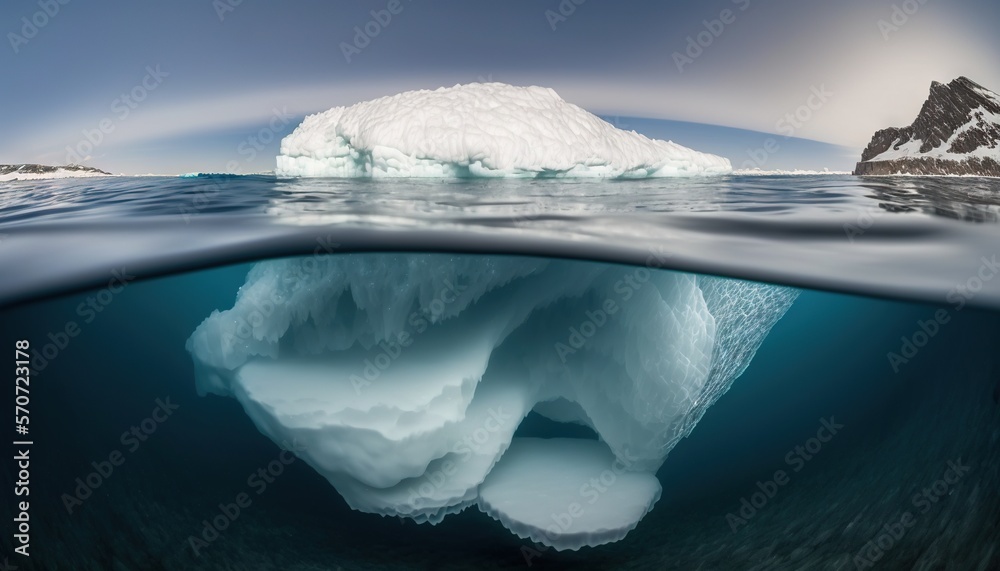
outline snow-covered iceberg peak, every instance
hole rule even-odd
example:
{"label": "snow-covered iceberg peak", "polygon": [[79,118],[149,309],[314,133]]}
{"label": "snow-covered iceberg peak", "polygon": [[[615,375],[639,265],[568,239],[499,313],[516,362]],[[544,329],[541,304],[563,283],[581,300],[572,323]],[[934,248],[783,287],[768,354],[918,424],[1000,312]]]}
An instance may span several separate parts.
{"label": "snow-covered iceberg peak", "polygon": [[560,97],[554,90],[537,86],[521,87],[498,83],[475,83],[434,90],[410,91],[310,115],[282,142],[275,172],[279,176],[338,177],[594,177],[637,178],[725,174],[731,171],[729,159],[700,153],[668,141],[654,140],[632,131],[624,131]]}
{"label": "snow-covered iceberg peak", "polygon": [[[188,339],[199,391],[237,398],[258,429],[276,443],[298,443],[297,454],[334,486],[354,510],[434,524],[474,504],[518,536],[565,551],[622,540],[661,497],[656,472],[676,444],[690,433],[705,412],[740,376],[769,331],[796,297],[795,289],[647,268],[564,260],[431,254],[360,254],[261,262],[253,267],[232,308],[209,316]],[[528,413],[590,427],[599,439],[538,439],[514,434]]]}

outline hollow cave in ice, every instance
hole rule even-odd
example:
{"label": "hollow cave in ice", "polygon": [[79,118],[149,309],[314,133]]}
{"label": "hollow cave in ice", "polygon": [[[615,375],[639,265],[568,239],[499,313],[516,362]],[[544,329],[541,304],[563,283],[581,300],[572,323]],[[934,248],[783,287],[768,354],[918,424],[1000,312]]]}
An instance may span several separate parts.
{"label": "hollow cave in ice", "polygon": [[[517,257],[428,254],[351,254],[265,261],[254,265],[231,310],[212,312],[186,343],[194,361],[198,391],[236,398],[261,432],[277,443],[296,441],[299,456],[329,481],[355,510],[433,524],[474,505],[518,536],[564,551],[621,540],[660,499],[660,485],[655,474],[669,453],[745,369],[769,331],[796,298],[797,290],[771,285],[639,267],[590,262]],[[513,437],[519,423],[532,411],[558,422],[584,424],[598,434],[599,440]]]}

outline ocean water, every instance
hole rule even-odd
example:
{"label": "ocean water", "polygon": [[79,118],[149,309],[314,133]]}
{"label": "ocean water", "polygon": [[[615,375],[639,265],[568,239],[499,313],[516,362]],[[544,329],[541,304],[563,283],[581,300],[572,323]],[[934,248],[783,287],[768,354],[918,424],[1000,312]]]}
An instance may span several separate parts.
{"label": "ocean water", "polygon": [[[266,176],[147,177],[5,183],[0,189],[0,340],[13,354],[19,340],[30,341],[30,433],[30,476],[27,487],[10,459],[0,472],[9,508],[0,554],[21,569],[735,569],[1000,569],[1000,211],[1000,180],[971,178],[860,178],[831,175],[640,181],[381,181],[279,180]],[[256,262],[282,257],[411,256],[427,254],[446,264],[487,256],[564,260],[624,272],[651,265],[653,272],[708,275],[794,287],[799,295],[760,345],[747,368],[671,452],[656,475],[664,491],[655,506],[622,541],[574,551],[554,551],[515,536],[473,506],[435,526],[354,511],[328,482],[302,460],[276,464],[281,452],[233,399],[198,395],[187,338],[211,312],[230,308]],[[596,438],[592,430],[529,414],[516,436]],[[29,499],[30,559],[15,554],[17,502]],[[243,491],[253,500],[234,517],[214,522]],[[31,489],[28,498],[13,495],[18,486]],[[270,481],[252,476],[271,467]],[[129,438],[133,425],[146,432]]]}

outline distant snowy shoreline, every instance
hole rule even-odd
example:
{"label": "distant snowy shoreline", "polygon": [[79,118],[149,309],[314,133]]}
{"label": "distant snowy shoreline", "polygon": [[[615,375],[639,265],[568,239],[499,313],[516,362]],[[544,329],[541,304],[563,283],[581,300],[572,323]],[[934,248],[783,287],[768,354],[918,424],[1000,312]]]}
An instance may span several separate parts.
{"label": "distant snowy shoreline", "polygon": [[851,171],[836,171],[824,170],[820,171],[810,170],[801,170],[797,169],[791,170],[772,170],[750,169],[739,169],[732,172],[732,176],[806,176],[829,175],[852,175]]}
{"label": "distant snowy shoreline", "polygon": [[101,177],[118,176],[95,168],[78,165],[53,166],[34,164],[16,164],[12,165],[0,165],[0,182],[52,179]]}
{"label": "distant snowy shoreline", "polygon": [[111,177],[119,177],[125,175],[105,174],[83,174],[68,172],[56,172],[49,174],[38,174],[24,173],[20,174],[16,173],[0,175],[0,182],[28,181],[33,180],[66,179],[73,178],[88,178]]}

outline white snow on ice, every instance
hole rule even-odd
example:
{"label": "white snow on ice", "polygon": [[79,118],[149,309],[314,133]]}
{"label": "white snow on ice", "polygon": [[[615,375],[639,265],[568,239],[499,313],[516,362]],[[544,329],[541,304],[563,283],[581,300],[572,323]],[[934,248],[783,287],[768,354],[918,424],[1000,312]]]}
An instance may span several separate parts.
{"label": "white snow on ice", "polygon": [[[300,457],[330,482],[354,510],[436,524],[449,515],[476,504],[515,533],[562,550],[620,540],[652,506],[660,492],[654,474],[671,450],[743,371],[767,333],[795,298],[796,291],[769,285],[607,264],[525,258],[415,254],[364,254],[260,262],[251,271],[232,309],[211,314],[194,332],[186,345],[194,359],[198,391],[237,398],[260,431],[276,442],[297,442]],[[615,493],[588,506],[563,533],[550,533],[543,512],[579,495],[578,477],[594,467],[609,467],[617,460],[622,467]],[[558,455],[545,451],[550,443],[511,443],[515,429],[531,410],[556,421],[590,425],[601,440],[571,445]]]}
{"label": "white snow on ice", "polygon": [[440,89],[412,91],[333,109],[309,116],[282,142],[275,172],[278,176],[315,177],[605,177],[637,178],[725,174],[732,170],[729,159],[697,152],[671,142],[651,139],[632,131],[621,130],[579,107],[561,99],[551,88],[521,87],[497,83],[476,83]]}

